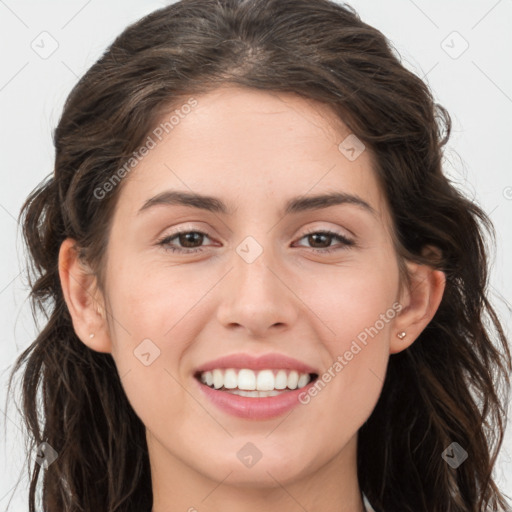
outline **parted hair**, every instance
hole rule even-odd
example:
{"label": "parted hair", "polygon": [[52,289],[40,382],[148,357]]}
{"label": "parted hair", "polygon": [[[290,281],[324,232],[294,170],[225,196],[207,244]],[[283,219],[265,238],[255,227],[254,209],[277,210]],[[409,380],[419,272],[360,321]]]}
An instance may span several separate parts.
{"label": "parted hair", "polygon": [[[269,91],[290,92],[329,106],[374,157],[374,171],[391,208],[394,242],[399,259],[427,264],[446,273],[446,288],[434,318],[410,347],[390,357],[382,393],[371,415],[359,430],[357,462],[360,487],[378,512],[474,512],[511,510],[493,478],[493,468],[503,439],[512,366],[508,342],[488,294],[489,252],[495,242],[494,227],[485,212],[442,173],[443,148],[450,137],[451,121],[447,109],[436,103],[427,84],[402,64],[400,55],[380,31],[364,22],[352,7],[329,0],[182,0],[147,15],[124,30],[76,84],[69,95],[54,134],[55,162],[53,171],[29,194],[19,214],[27,249],[30,296],[33,313],[44,311],[45,321],[36,338],[18,358],[9,380],[9,392],[14,375],[22,369],[21,410],[32,448],[47,442],[59,456],[46,469],[30,461],[29,512],[147,512],[152,506],[151,476],[144,426],[129,404],[111,354],[92,351],[76,336],[63,295],[58,270],[59,247],[68,236],[76,240],[81,256],[96,273],[100,287],[104,286],[105,258],[113,212],[124,181],[100,199],[94,192],[111,178],[137,150],[162,116],[187,98],[211,91],[225,84]],[[460,467],[452,468],[441,455],[455,441],[469,454]],[[426,244],[439,248],[439,255],[421,253]]]}

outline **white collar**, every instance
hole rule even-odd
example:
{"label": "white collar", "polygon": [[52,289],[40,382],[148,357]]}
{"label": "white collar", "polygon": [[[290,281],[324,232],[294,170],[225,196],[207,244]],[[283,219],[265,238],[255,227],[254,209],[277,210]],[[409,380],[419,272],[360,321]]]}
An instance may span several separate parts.
{"label": "white collar", "polygon": [[373,508],[365,494],[363,492],[363,502],[367,512],[375,512],[374,508]]}

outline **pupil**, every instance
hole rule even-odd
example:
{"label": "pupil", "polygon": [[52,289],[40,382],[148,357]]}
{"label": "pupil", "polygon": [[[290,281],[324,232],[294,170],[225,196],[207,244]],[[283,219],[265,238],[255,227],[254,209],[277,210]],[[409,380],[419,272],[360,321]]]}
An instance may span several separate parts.
{"label": "pupil", "polygon": [[[310,242],[311,244],[311,239],[313,239],[317,237],[328,237],[331,235],[321,234],[312,234],[314,235],[310,235]],[[314,241],[313,244],[315,243]]]}
{"label": "pupil", "polygon": [[204,236],[197,232],[190,232],[188,233],[182,234],[180,237],[180,243],[186,247],[188,247],[187,243],[194,243],[194,240],[191,240],[192,237],[199,237],[199,241],[201,241],[201,237]]}

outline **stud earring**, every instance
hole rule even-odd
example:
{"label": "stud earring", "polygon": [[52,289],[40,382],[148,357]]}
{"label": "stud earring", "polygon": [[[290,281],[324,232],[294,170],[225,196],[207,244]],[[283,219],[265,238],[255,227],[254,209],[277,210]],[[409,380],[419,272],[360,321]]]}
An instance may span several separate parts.
{"label": "stud earring", "polygon": [[89,338],[93,339],[92,338],[96,335],[94,333],[90,333]]}
{"label": "stud earring", "polygon": [[406,335],[406,332],[402,331],[403,332],[397,333],[397,337],[402,340]]}

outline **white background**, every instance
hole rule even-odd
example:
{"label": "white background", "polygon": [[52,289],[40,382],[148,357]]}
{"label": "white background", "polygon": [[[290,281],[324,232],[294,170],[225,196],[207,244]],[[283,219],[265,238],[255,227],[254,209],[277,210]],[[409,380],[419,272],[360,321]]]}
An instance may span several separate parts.
{"label": "white background", "polygon": [[[0,0],[0,135],[1,145],[0,228],[2,236],[0,287],[0,314],[4,330],[0,339],[1,431],[0,456],[5,463],[0,466],[0,510],[5,511],[19,476],[23,477],[8,510],[27,510],[28,479],[25,471],[21,419],[13,402],[5,412],[5,387],[14,359],[34,340],[36,331],[30,313],[23,259],[23,249],[17,219],[21,205],[29,193],[53,168],[52,132],[58,121],[66,97],[77,80],[98,58],[115,37],[130,23],[167,3],[154,0],[88,0],[55,0],[44,2],[33,0]],[[356,0],[349,2],[366,22],[376,27],[389,38],[402,57],[404,65],[426,80],[433,92],[436,100],[448,109],[453,119],[453,131],[446,153],[446,171],[454,182],[489,213],[497,231],[497,251],[492,257],[491,296],[500,313],[506,332],[510,337],[512,272],[509,262],[512,251],[511,219],[512,215],[512,175],[510,162],[512,102],[512,0],[389,0],[385,2]],[[496,472],[498,482],[505,493],[512,497],[512,433],[509,427]],[[42,37],[47,51],[58,44],[56,51],[47,58],[41,58],[31,46],[43,48]]]}

